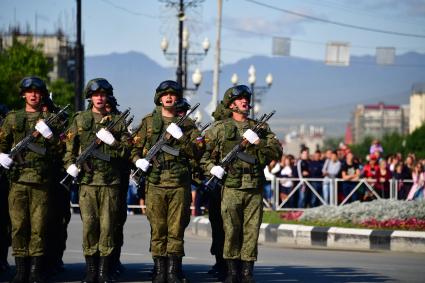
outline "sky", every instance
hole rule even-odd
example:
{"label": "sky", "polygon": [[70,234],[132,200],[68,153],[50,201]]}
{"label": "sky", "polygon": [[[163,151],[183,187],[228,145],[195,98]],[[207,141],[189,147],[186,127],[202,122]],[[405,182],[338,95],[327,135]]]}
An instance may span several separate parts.
{"label": "sky", "polygon": [[[232,0],[223,0],[222,64],[229,64],[254,55],[262,55],[271,56],[273,36],[291,38],[291,56],[320,60],[324,59],[327,41],[349,42],[351,55],[374,55],[377,47],[396,47],[396,54],[401,54],[411,51],[425,53],[425,0]],[[100,55],[133,51],[142,52],[162,66],[173,67],[173,56],[166,58],[160,48],[161,39],[166,36],[170,43],[169,52],[177,52],[177,8],[166,4],[177,0],[164,1],[152,0],[82,0],[82,15],[83,37],[86,56]],[[0,31],[5,32],[11,26],[19,24],[23,30],[27,28],[38,33],[49,33],[61,28],[74,40],[76,31],[75,24],[76,0],[0,0]],[[190,6],[186,8],[185,26],[189,28],[191,52],[195,53],[202,52],[201,43],[205,36],[209,38],[212,47],[207,55],[199,65],[200,69],[212,69],[214,60],[214,46],[216,39],[216,24],[218,9],[216,0],[195,1],[196,6]],[[393,33],[410,34],[410,37],[366,30],[375,29]],[[343,25],[355,26],[357,28],[348,28]]]}

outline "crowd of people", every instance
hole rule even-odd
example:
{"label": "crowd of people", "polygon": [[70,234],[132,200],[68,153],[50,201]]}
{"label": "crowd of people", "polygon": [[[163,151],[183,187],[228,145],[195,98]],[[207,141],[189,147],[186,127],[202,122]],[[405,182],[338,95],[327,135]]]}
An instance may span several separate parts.
{"label": "crowd of people", "polygon": [[[307,147],[302,147],[298,158],[290,154],[283,155],[280,161],[272,161],[264,170],[265,176],[269,181],[275,178],[279,178],[279,203],[285,202],[283,208],[300,208],[315,207],[324,204],[330,204],[331,193],[338,189],[337,200],[338,204],[356,201],[370,201],[377,198],[390,198],[390,183],[394,181],[395,195],[399,200],[407,200],[424,199],[424,185],[425,175],[424,171],[425,159],[417,159],[413,152],[404,157],[401,153],[386,155],[378,140],[374,140],[367,155],[364,159],[353,154],[347,145],[341,144],[339,148],[335,150],[330,149],[323,151],[317,150],[311,154]],[[272,201],[271,181],[264,186],[264,198],[272,207]],[[320,201],[315,192],[320,195],[324,202]],[[365,182],[358,187],[360,180]],[[292,193],[297,187],[297,191]]]}

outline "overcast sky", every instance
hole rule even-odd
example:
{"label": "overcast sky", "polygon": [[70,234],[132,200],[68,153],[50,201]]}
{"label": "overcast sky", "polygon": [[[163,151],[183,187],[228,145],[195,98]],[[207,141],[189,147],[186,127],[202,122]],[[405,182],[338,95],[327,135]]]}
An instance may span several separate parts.
{"label": "overcast sky", "polygon": [[[396,53],[400,54],[410,51],[425,53],[425,0],[280,0],[223,0],[222,63],[232,63],[242,58],[254,55],[271,55],[272,36],[292,37],[291,56],[324,60],[326,42],[331,41],[350,42],[353,55],[375,54],[375,48],[385,46],[396,47]],[[169,66],[173,64],[166,60],[159,47],[162,37],[167,36],[170,42],[170,51],[176,51],[177,35],[177,8],[164,5],[166,1],[150,0],[82,0],[82,21],[86,56],[133,51],[142,52],[163,66]],[[3,32],[16,23],[24,27],[29,26],[33,32],[37,28],[37,33],[54,32],[59,26],[74,40],[76,0],[0,0],[0,28]],[[217,17],[217,0],[205,0],[196,7],[187,8],[186,24],[191,34],[191,52],[201,52],[201,41],[207,36],[213,45],[216,33],[215,24]],[[293,12],[345,25],[357,26],[362,29],[345,27],[294,15]],[[212,69],[214,54],[213,48],[201,65],[201,69]],[[395,35],[367,31],[361,28],[374,29],[412,35],[408,36]]]}

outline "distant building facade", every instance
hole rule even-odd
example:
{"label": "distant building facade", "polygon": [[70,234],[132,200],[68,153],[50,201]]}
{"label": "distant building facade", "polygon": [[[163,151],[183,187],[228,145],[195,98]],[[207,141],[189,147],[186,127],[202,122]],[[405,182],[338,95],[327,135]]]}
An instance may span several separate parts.
{"label": "distant building facade", "polygon": [[360,143],[366,137],[381,138],[386,134],[397,133],[405,135],[409,133],[409,105],[387,105],[383,103],[368,105],[357,105],[357,106],[354,112],[351,124],[352,130],[352,143]]}
{"label": "distant building facade", "polygon": [[286,135],[283,143],[283,149],[285,154],[290,154],[298,156],[301,148],[305,146],[309,148],[311,153],[318,149],[323,149],[325,136],[324,127],[310,126],[308,128],[304,125],[300,125],[296,130],[293,130]]}
{"label": "distant building facade", "polygon": [[410,133],[411,133],[416,129],[423,125],[425,121],[425,83],[420,83],[422,84],[417,84],[413,85],[412,90],[412,92],[410,98],[410,118],[409,127]]}
{"label": "distant building facade", "polygon": [[41,50],[51,64],[51,68],[48,74],[50,80],[54,80],[61,78],[68,82],[74,82],[75,78],[75,47],[62,32],[59,31],[55,34],[51,34],[35,35],[31,33],[22,33],[15,29],[8,34],[0,35],[0,51],[13,45],[13,39],[15,38],[20,42],[30,41],[34,46],[41,45]]}

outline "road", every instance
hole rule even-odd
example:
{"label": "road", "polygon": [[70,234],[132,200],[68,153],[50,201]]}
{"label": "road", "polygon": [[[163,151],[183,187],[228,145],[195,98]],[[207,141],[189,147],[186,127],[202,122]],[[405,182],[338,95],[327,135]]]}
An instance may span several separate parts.
{"label": "road", "polygon": [[[259,246],[259,258],[255,268],[255,277],[258,282],[329,282],[333,283],[342,282],[424,282],[425,274],[425,254],[386,252],[367,252],[314,249],[285,248],[275,245],[268,244]],[[150,282],[149,273],[152,268],[152,261],[149,251],[149,224],[144,216],[128,216],[125,228],[126,243],[123,248],[122,261],[125,266],[126,270],[119,282]],[[206,273],[215,260],[209,253],[210,239],[195,237],[188,230],[185,240],[186,256],[184,260],[184,269],[191,282],[217,282],[215,278]],[[64,260],[66,267],[66,271],[55,276],[51,281],[58,282],[80,282],[84,275],[84,259],[81,246],[82,225],[78,215],[73,215],[68,229],[69,235]],[[1,275],[0,282],[7,282],[9,276]],[[13,262],[11,257],[8,262]]]}

